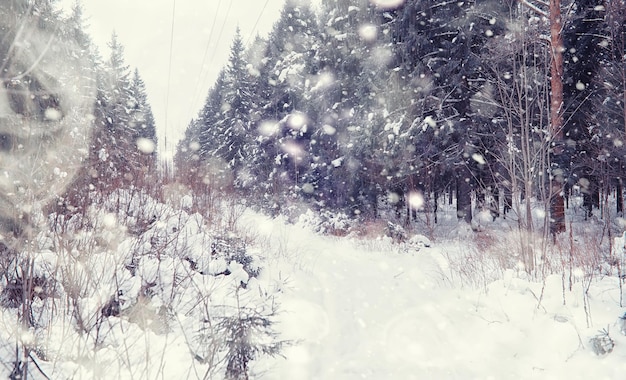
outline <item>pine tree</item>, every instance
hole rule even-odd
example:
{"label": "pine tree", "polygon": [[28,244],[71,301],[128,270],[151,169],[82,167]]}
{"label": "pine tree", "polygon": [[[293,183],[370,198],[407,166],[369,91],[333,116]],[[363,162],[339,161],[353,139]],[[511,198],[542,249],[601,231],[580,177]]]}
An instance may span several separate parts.
{"label": "pine tree", "polygon": [[[407,131],[403,134],[405,142],[399,144],[396,140],[391,146],[396,146],[391,152],[397,157],[403,157],[405,147],[416,153],[404,164],[399,174],[406,182],[399,185],[407,191],[414,187],[426,187],[437,193],[450,185],[457,190],[457,211],[459,219],[471,222],[471,192],[479,188],[481,181],[476,181],[482,173],[489,173],[471,157],[486,155],[478,149],[483,130],[488,125],[472,104],[471,100],[484,86],[485,74],[479,59],[488,40],[502,32],[504,24],[502,17],[502,3],[493,1],[442,2],[433,7],[431,2],[407,1],[403,6],[388,14],[393,26],[395,73],[392,78],[399,91],[392,95],[396,100],[399,94],[404,97],[397,102],[395,123],[406,125]],[[439,174],[436,182],[426,181],[434,173]]]}
{"label": "pine tree", "polygon": [[111,191],[117,188],[130,185],[135,179],[129,153],[137,150],[131,126],[130,107],[131,103],[131,86],[130,71],[124,60],[124,49],[118,40],[117,35],[113,33],[109,46],[111,50],[109,58],[105,63],[103,72],[100,78],[98,89],[98,102],[96,110],[96,134],[92,151],[92,160],[95,164],[92,173],[97,188],[106,191]]}
{"label": "pine tree", "polygon": [[253,120],[250,116],[256,108],[251,91],[253,80],[250,75],[245,57],[243,42],[239,29],[237,29],[231,48],[228,65],[224,73],[224,78],[220,96],[222,97],[219,117],[215,124],[207,127],[215,130],[210,133],[218,137],[219,145],[213,154],[226,162],[228,168],[235,176],[240,186],[246,186],[251,179],[244,169],[245,163],[255,152],[255,132],[253,128]]}
{"label": "pine tree", "polygon": [[157,141],[155,121],[147,96],[145,84],[141,78],[137,69],[135,69],[131,83],[129,108],[130,114],[130,127],[132,135],[131,140],[135,146],[134,152],[131,145],[130,157],[129,159],[132,171],[137,174],[134,175],[140,184],[145,185],[152,185],[156,179],[157,161]]}
{"label": "pine tree", "polygon": [[319,56],[320,82],[310,98],[315,100],[317,105],[318,125],[314,135],[315,143],[311,152],[314,162],[311,181],[316,187],[319,200],[330,207],[358,213],[362,211],[360,201],[368,190],[369,185],[364,186],[360,178],[367,179],[364,153],[367,149],[367,141],[372,133],[366,132],[364,141],[357,141],[368,129],[368,108],[375,100],[371,71],[379,70],[381,65],[365,70],[366,61],[372,56],[372,51],[365,40],[358,34],[362,27],[370,26],[372,13],[368,2],[359,0],[349,1],[324,1],[321,22],[322,29]]}
{"label": "pine tree", "polygon": [[198,130],[196,138],[200,146],[199,151],[200,158],[205,161],[212,157],[217,157],[220,148],[223,143],[223,137],[219,136],[222,132],[217,124],[222,120],[222,115],[224,107],[224,91],[226,73],[224,69],[219,73],[215,83],[209,91],[207,98],[198,116],[198,121],[201,126]]}
{"label": "pine tree", "polygon": [[279,198],[286,196],[290,198],[296,197],[299,191],[298,187],[309,166],[308,157],[305,153],[308,149],[312,125],[315,121],[315,107],[308,96],[311,84],[315,79],[317,71],[317,51],[316,46],[319,34],[316,18],[308,2],[285,1],[279,20],[275,24],[265,45],[264,57],[259,69],[257,102],[259,115],[257,124],[259,149],[248,165],[250,173],[262,179],[256,185],[257,191],[263,192],[266,205],[275,211],[280,204],[285,204]]}
{"label": "pine tree", "polygon": [[585,119],[589,121],[592,141],[600,146],[595,151],[600,153],[596,156],[604,160],[595,160],[595,164],[605,164],[605,186],[614,186],[616,190],[616,211],[619,216],[624,216],[624,206],[623,183],[626,172],[626,120],[626,53],[626,0],[605,2],[605,22],[600,33],[593,34],[594,37],[605,36],[598,44],[603,49],[597,57],[584,57],[590,60],[598,60],[595,67],[597,71],[590,86],[593,94],[590,99],[594,107],[584,107],[590,111],[585,115]]}
{"label": "pine tree", "polygon": [[201,146],[199,142],[200,130],[203,124],[199,119],[193,119],[189,124],[182,139],[178,142],[173,162],[174,164],[176,178],[178,182],[191,187],[199,193],[200,189],[199,184],[202,182],[199,174],[200,164],[200,150]]}
{"label": "pine tree", "polygon": [[[97,101],[96,97],[97,81],[102,69],[100,57],[89,36],[86,32],[87,27],[85,23],[83,9],[80,3],[76,2],[73,6],[70,15],[63,23],[61,28],[62,40],[67,41],[72,41],[73,47],[69,53],[73,57],[79,59],[80,64],[73,65],[74,60],[66,59],[63,64],[71,71],[73,77],[78,77],[77,73],[85,70],[81,66],[88,65],[88,75],[84,74],[80,76],[85,79],[80,85],[75,85],[74,96],[82,96],[89,107],[89,112],[86,116],[93,118]],[[90,185],[92,181],[91,171],[93,162],[88,156],[76,170],[76,175],[72,178],[72,183],[64,194],[59,195],[56,206],[58,212],[73,213],[79,211],[85,211],[90,202]],[[84,150],[88,155],[93,146],[95,130],[94,122],[90,122],[83,125],[85,129],[82,139],[86,147]],[[82,137],[77,135],[74,139],[78,140]]]}

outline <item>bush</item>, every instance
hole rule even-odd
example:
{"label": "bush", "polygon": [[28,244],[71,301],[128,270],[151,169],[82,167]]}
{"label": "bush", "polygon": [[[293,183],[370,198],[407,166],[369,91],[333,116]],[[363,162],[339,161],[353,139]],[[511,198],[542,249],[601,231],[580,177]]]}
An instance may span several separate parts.
{"label": "bush", "polygon": [[354,222],[353,220],[348,217],[345,213],[339,212],[334,212],[330,210],[322,210],[317,213],[309,209],[306,213],[302,214],[299,219],[299,222],[306,226],[310,227],[312,230],[318,233],[336,236],[346,236],[350,231]]}
{"label": "bush", "polygon": [[[53,372],[45,375],[51,378],[83,377],[124,378],[132,377],[143,378],[164,377],[168,368],[174,372],[182,365],[201,369],[214,378],[229,376],[248,376],[248,362],[266,354],[276,355],[282,344],[272,332],[276,305],[273,294],[268,294],[256,278],[261,271],[260,258],[251,254],[248,248],[252,243],[236,235],[234,231],[217,233],[200,214],[190,214],[157,201],[145,193],[117,191],[92,203],[84,213],[73,215],[50,214],[48,228],[39,232],[27,250],[16,249],[2,260],[0,312],[19,319],[16,324],[38,338],[36,346],[24,340],[19,328],[0,337],[0,347],[18,346],[14,368],[0,369],[0,377],[14,370],[25,376],[33,371],[31,352],[36,349],[38,358],[53,358],[64,365],[52,365]],[[188,363],[181,363],[180,355],[168,355],[168,339],[184,339],[188,347]],[[142,367],[148,357],[154,365]],[[218,271],[205,270],[212,266],[223,268]],[[71,374],[63,372],[63,368],[74,368]]]}
{"label": "bush", "polygon": [[596,355],[601,356],[606,355],[612,352],[615,346],[615,342],[609,335],[607,330],[604,329],[596,335],[590,339],[590,344],[591,348]]}

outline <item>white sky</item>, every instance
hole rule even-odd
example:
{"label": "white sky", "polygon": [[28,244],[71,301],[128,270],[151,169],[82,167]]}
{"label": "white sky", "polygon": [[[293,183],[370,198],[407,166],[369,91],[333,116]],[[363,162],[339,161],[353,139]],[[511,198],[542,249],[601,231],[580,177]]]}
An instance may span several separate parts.
{"label": "white sky", "polygon": [[[238,24],[245,44],[253,41],[256,34],[267,35],[279,16],[284,0],[82,0],[86,21],[89,26],[88,32],[104,58],[109,56],[108,43],[114,30],[125,49],[126,63],[133,69],[137,67],[146,84],[149,100],[156,120],[160,154],[162,158],[169,158],[191,119],[197,115],[220,70],[227,62],[231,43]],[[60,0],[63,6],[71,7],[75,0]],[[171,45],[172,19],[174,13],[173,45]],[[170,64],[170,45],[172,54],[171,75],[168,75]],[[168,78],[170,83],[168,101]],[[167,138],[167,150],[165,144]]]}

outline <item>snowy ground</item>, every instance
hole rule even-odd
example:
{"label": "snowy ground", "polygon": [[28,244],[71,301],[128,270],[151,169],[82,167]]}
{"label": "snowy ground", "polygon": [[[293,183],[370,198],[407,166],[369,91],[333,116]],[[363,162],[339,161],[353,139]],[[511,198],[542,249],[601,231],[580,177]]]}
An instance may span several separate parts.
{"label": "snowy ground", "polygon": [[[284,351],[285,358],[263,360],[254,367],[265,379],[545,379],[620,379],[626,371],[626,337],[620,333],[621,314],[619,284],[615,277],[596,277],[591,279],[587,307],[583,297],[584,277],[575,270],[571,292],[566,278],[565,292],[561,275],[549,275],[542,281],[529,281],[523,271],[506,270],[499,280],[491,281],[481,286],[466,286],[456,282],[447,258],[451,252],[461,253],[468,247],[464,239],[402,252],[386,241],[368,241],[315,235],[300,225],[286,225],[280,221],[249,214],[245,222],[257,227],[273,246],[283,247],[283,254],[271,261],[265,276],[283,280],[280,325],[281,337],[295,343]],[[606,329],[616,345],[611,353],[601,356],[595,355],[590,339]]]}
{"label": "snowy ground", "polygon": [[[410,244],[396,244],[389,238],[322,235],[313,231],[311,220],[290,224],[280,217],[274,219],[231,205],[232,217],[238,220],[235,236],[248,240],[248,252],[263,269],[258,278],[248,276],[250,268],[233,261],[227,262],[221,248],[228,246],[237,253],[235,242],[198,214],[180,210],[189,208],[162,204],[150,198],[124,193],[103,203],[110,206],[129,203],[117,215],[95,206],[86,228],[69,235],[42,233],[40,250],[28,257],[36,272],[56,283],[54,290],[41,290],[52,297],[33,297],[33,327],[24,331],[16,324],[21,308],[0,308],[0,373],[8,375],[14,367],[16,341],[35,350],[30,358],[42,368],[30,367],[31,378],[61,378],[84,379],[222,378],[226,367],[230,337],[219,321],[242,319],[242,315],[269,316],[276,300],[278,313],[273,326],[280,339],[290,342],[278,357],[260,357],[252,363],[252,378],[262,380],[441,379],[615,379],[626,373],[626,341],[621,292],[615,269],[602,261],[587,260],[600,253],[593,221],[578,224],[590,230],[562,246],[562,256],[553,256],[543,273],[530,278],[516,262],[514,241],[504,239],[507,228],[502,219],[480,232],[459,229],[455,218],[442,215],[433,241],[423,237],[413,237]],[[103,313],[111,299],[120,301],[118,313]],[[597,356],[594,341],[611,352]],[[576,265],[564,266],[571,254],[576,253]],[[608,334],[615,346],[596,338]],[[624,247],[625,239],[617,238],[615,247]],[[264,336],[254,343],[272,343]],[[6,303],[7,291],[0,298]]]}

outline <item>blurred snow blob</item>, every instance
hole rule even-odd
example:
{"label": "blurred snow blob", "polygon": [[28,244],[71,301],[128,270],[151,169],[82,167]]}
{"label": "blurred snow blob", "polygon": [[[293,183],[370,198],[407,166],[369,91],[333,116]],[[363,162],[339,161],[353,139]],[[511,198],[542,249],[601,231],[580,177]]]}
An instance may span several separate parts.
{"label": "blurred snow blob", "polygon": [[[55,197],[64,193],[88,155],[93,109],[96,97],[96,87],[94,63],[77,41],[62,33],[62,29],[51,23],[42,22],[37,12],[32,12],[20,2],[2,1],[0,5],[0,27],[3,31],[3,37],[0,41],[0,59],[3,63],[0,75],[3,85],[0,89],[0,133],[7,144],[15,144],[7,149],[0,150],[0,172],[4,175],[0,184],[0,225],[3,231],[18,234],[26,228],[29,211],[22,206],[29,203],[33,209],[43,206]],[[58,175],[60,169],[68,175]]]}
{"label": "blurred snow blob", "polygon": [[404,0],[370,0],[370,3],[379,8],[387,10],[394,9],[400,7],[403,3],[404,5]]}
{"label": "blurred snow blob", "polygon": [[311,92],[320,91],[332,86],[335,82],[335,78],[333,74],[332,73],[328,71],[324,71],[317,76],[316,79],[315,85],[311,88]]}
{"label": "blurred snow blob", "polygon": [[411,208],[415,210],[421,210],[424,205],[424,200],[423,195],[419,192],[415,191],[413,191],[409,193],[408,198],[408,203]]}
{"label": "blurred snow blob", "polygon": [[307,119],[306,115],[300,112],[295,112],[291,114],[290,114],[287,119],[287,124],[291,129],[296,130],[301,130],[305,128],[307,123]]}
{"label": "blurred snow blob", "polygon": [[156,146],[153,140],[146,138],[138,138],[136,142],[137,145],[137,149],[141,152],[145,154],[151,154],[155,152]]}
{"label": "blurred snow blob", "polygon": [[364,41],[371,42],[375,41],[377,37],[377,27],[371,24],[363,24],[359,29],[359,35]]}
{"label": "blurred snow blob", "polygon": [[189,147],[190,150],[195,152],[200,150],[200,146],[199,142],[195,141],[191,141],[193,142],[190,142]]}
{"label": "blurred snow blob", "polygon": [[266,137],[270,137],[276,134],[279,130],[279,124],[274,121],[269,120],[265,120],[260,123],[258,130],[259,134]]}
{"label": "blurred snow blob", "polygon": [[476,162],[481,165],[485,165],[486,164],[486,160],[485,159],[482,155],[478,153],[474,153],[473,155],[472,153],[472,159]]}
{"label": "blurred snow blob", "polygon": [[401,197],[398,193],[394,192],[390,192],[388,195],[388,202],[391,204],[396,204],[401,201]]}
{"label": "blurred snow blob", "polygon": [[436,126],[436,121],[430,116],[426,116],[424,120],[424,123],[432,128],[435,128]]}
{"label": "blurred snow blob", "polygon": [[336,128],[333,127],[333,126],[326,124],[322,126],[322,130],[324,134],[331,136],[335,134],[336,132]]}
{"label": "blurred snow blob", "polygon": [[297,159],[303,157],[305,154],[304,150],[299,144],[292,140],[287,140],[281,147],[283,151],[292,157],[296,158]]}
{"label": "blurred snow blob", "polygon": [[313,193],[315,189],[313,185],[309,183],[306,183],[302,185],[302,190],[304,193],[311,194]]}

